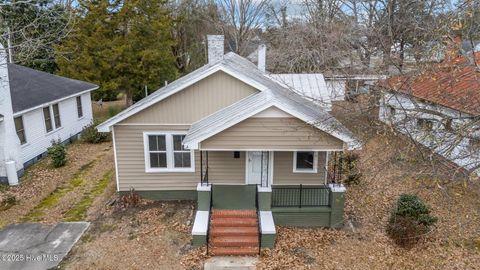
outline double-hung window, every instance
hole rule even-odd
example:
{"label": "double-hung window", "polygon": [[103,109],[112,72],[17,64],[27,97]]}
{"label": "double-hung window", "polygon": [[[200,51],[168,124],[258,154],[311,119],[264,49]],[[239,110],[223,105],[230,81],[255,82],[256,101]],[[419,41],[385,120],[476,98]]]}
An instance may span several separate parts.
{"label": "double-hung window", "polygon": [[53,130],[54,128],[57,129],[61,127],[61,120],[59,108],[59,104],[58,103],[50,106],[44,107],[43,110],[44,119],[46,130],[47,133]]}
{"label": "double-hung window", "polygon": [[145,156],[145,162],[146,172],[194,172],[194,152],[183,147],[182,142],[185,136],[186,135],[178,133],[156,132],[144,132]]}
{"label": "double-hung window", "polygon": [[23,121],[23,117],[21,116],[19,116],[14,118],[15,127],[17,135],[22,145],[26,143],[26,138],[24,126]]}
{"label": "double-hung window", "polygon": [[293,157],[293,172],[296,173],[317,173],[318,165],[318,152],[312,151],[295,151]]}
{"label": "double-hung window", "polygon": [[82,102],[82,98],[83,97],[80,96],[76,97],[77,114],[78,118],[84,117],[83,116],[83,111]]}
{"label": "double-hung window", "polygon": [[50,111],[50,107],[44,107],[43,110],[45,124],[46,130],[46,132],[49,132],[53,130],[51,115]]}
{"label": "double-hung window", "polygon": [[54,118],[55,128],[60,128],[61,126],[61,121],[60,117],[59,106],[58,104],[56,104],[52,105],[52,106]]}

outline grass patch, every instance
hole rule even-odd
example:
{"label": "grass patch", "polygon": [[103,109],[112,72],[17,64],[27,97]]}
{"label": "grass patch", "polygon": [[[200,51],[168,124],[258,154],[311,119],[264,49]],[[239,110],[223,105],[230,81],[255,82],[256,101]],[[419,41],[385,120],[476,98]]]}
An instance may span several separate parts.
{"label": "grass patch", "polygon": [[9,209],[10,208],[14,205],[15,205],[17,201],[16,202],[16,197],[12,195],[8,195],[7,197],[0,202],[0,211],[4,211]]}
{"label": "grass patch", "polygon": [[5,192],[9,190],[10,186],[7,184],[0,184],[0,192]]}
{"label": "grass patch", "polygon": [[112,177],[114,171],[109,171],[103,175],[101,179],[97,182],[89,192],[85,193],[81,200],[73,207],[64,214],[64,221],[70,222],[75,221],[80,221],[85,219],[88,210],[93,203],[95,198],[103,193]]}
{"label": "grass patch", "polygon": [[83,185],[84,183],[83,174],[89,169],[93,167],[94,161],[92,161],[82,166],[73,176],[72,179],[65,184],[58,187],[51,193],[40,202],[29,214],[22,218],[22,222],[35,222],[41,220],[45,214],[45,210],[49,209],[55,205],[69,192]]}

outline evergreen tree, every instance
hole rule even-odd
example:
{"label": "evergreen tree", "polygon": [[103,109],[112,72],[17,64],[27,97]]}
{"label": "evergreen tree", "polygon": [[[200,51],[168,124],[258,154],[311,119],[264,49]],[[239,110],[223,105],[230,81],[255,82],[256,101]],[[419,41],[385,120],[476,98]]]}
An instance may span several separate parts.
{"label": "evergreen tree", "polygon": [[165,0],[142,0],[116,1],[100,0],[98,1],[80,1],[80,10],[74,32],[70,36],[58,49],[57,63],[59,67],[59,74],[100,84],[100,89],[94,92],[94,99],[114,100],[120,91],[127,95],[127,105],[146,96],[144,90],[146,85],[150,92],[163,85],[164,81],[174,80],[177,75],[175,60],[171,48],[175,45],[171,36],[172,20]]}

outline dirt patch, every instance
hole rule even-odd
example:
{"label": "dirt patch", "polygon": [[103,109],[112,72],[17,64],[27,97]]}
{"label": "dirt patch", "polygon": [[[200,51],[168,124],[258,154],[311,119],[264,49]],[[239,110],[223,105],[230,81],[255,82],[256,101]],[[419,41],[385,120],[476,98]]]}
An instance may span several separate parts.
{"label": "dirt patch", "polygon": [[67,269],[185,269],[181,264],[182,255],[192,250],[190,233],[194,210],[194,202],[159,202],[142,200],[142,204],[137,207],[117,209],[116,207],[106,206],[98,213],[98,217],[93,222],[91,228],[80,241],[81,243],[74,248],[67,260],[63,263],[62,268]]}

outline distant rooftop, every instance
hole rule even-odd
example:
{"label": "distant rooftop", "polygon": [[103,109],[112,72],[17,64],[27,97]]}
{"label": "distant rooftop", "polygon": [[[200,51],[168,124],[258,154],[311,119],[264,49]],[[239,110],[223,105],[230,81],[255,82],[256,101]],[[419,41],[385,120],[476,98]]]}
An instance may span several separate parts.
{"label": "distant rooftop", "polygon": [[[449,62],[444,62],[436,66],[431,70],[418,75],[410,74],[391,77],[390,79],[380,82],[379,85],[387,89],[403,93],[462,112],[474,115],[480,115],[480,70],[472,63],[473,55],[466,56],[460,56]],[[476,63],[480,63],[480,51],[474,54]]]}

